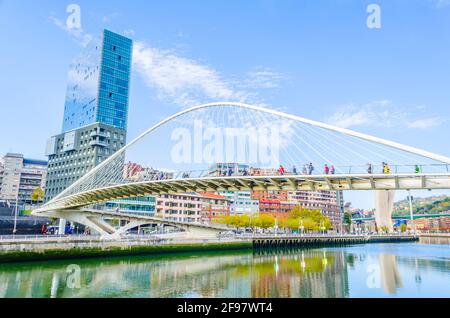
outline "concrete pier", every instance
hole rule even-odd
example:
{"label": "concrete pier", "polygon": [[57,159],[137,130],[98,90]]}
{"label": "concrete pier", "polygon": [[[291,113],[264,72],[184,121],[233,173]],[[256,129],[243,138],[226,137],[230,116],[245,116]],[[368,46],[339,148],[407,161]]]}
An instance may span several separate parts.
{"label": "concrete pier", "polygon": [[343,246],[355,244],[378,243],[387,243],[410,242],[417,241],[419,237],[404,235],[405,236],[397,235],[380,235],[364,236],[306,236],[305,237],[297,236],[270,237],[258,238],[253,239],[253,249],[278,248],[285,248],[308,247],[312,248],[316,247],[331,246]]}

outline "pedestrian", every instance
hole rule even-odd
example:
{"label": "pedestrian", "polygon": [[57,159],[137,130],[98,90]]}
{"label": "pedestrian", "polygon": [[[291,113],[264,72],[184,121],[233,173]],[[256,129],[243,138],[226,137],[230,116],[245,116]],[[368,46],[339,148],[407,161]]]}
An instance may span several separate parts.
{"label": "pedestrian", "polygon": [[367,172],[368,174],[372,174],[372,164],[368,163],[367,166]]}
{"label": "pedestrian", "polygon": [[307,173],[307,165],[305,165],[307,164],[303,165],[302,172],[303,175],[306,175]]}
{"label": "pedestrian", "polygon": [[292,170],[294,175],[297,175],[297,170],[295,165],[293,165],[293,169]]}
{"label": "pedestrian", "polygon": [[280,175],[284,175],[285,171],[284,167],[281,165],[280,165],[279,169],[279,173]]}
{"label": "pedestrian", "polygon": [[312,163],[310,162],[308,167],[308,171],[309,175],[312,175],[313,171],[314,171],[314,167]]}
{"label": "pedestrian", "polygon": [[330,170],[330,174],[334,175],[335,173],[335,169],[334,165],[331,165]]}
{"label": "pedestrian", "polygon": [[416,163],[415,168],[415,172],[416,174],[421,172],[420,169],[420,168]]}
{"label": "pedestrian", "polygon": [[329,173],[329,168],[327,164],[325,164],[324,167],[324,174],[328,175]]}

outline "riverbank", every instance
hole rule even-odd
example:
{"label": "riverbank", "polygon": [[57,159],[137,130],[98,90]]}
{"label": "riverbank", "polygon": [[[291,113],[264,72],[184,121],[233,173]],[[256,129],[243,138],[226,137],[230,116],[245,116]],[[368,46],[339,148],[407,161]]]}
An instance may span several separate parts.
{"label": "riverbank", "polygon": [[357,244],[376,243],[392,243],[413,242],[418,240],[418,236],[404,235],[350,235],[348,236],[288,236],[280,237],[258,238],[253,238],[253,248],[256,249],[293,248],[301,248],[306,247],[311,248],[316,248],[330,246],[345,246]]}
{"label": "riverbank", "polygon": [[398,243],[415,241],[419,238],[412,236],[401,236],[397,235],[389,236],[294,236],[258,237],[243,239],[187,240],[132,239],[117,241],[112,241],[80,237],[76,238],[64,237],[54,239],[50,238],[27,240],[8,240],[0,241],[0,263],[22,262],[56,260],[94,258],[140,255],[167,254],[202,252],[215,252],[235,250],[250,250],[285,248],[312,248],[328,246],[336,246],[371,243]]}
{"label": "riverbank", "polygon": [[246,241],[204,242],[167,242],[163,243],[147,242],[124,242],[92,241],[88,242],[64,243],[60,244],[47,242],[43,244],[29,243],[27,245],[21,244],[20,248],[17,246],[0,250],[0,263],[27,262],[35,261],[56,260],[94,258],[141,255],[164,254],[169,254],[199,252],[226,251],[239,250],[252,250],[252,241]]}
{"label": "riverbank", "polygon": [[450,238],[450,233],[422,233],[418,236],[422,237],[426,237],[435,238],[439,237],[446,238]]}

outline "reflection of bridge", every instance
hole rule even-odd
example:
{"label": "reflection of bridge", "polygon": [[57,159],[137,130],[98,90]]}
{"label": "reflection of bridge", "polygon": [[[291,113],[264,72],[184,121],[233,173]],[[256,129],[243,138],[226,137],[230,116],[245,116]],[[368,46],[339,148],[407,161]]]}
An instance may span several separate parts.
{"label": "reflection of bridge", "polygon": [[[380,225],[390,225],[393,194],[381,190],[412,189],[437,189],[450,188],[450,175],[449,170],[450,158],[394,142],[273,110],[240,103],[212,103],[198,106],[182,111],[164,120],[152,127],[94,168],[52,200],[33,212],[33,214],[64,218],[90,226],[102,233],[111,234],[112,228],[100,220],[101,212],[87,216],[85,210],[76,210],[84,206],[123,198],[153,195],[207,191],[292,190],[377,190],[378,195],[377,214]],[[132,182],[123,176],[123,168],[126,154],[159,128],[179,118],[191,123],[193,118],[184,118],[197,113],[205,118],[203,111],[216,109],[249,112],[228,115],[230,122],[249,128],[260,125],[272,126],[281,121],[287,133],[281,138],[289,143],[285,148],[285,159],[294,162],[301,157],[302,162],[323,162],[332,164],[338,170],[336,174],[327,174],[262,173],[258,175],[212,175],[208,172],[171,174],[175,176],[161,180],[139,180]],[[383,174],[375,173],[372,167],[366,173],[362,167],[366,162],[380,162],[389,153],[394,153],[394,160],[405,158],[410,162],[392,166]],[[344,169],[336,161],[348,163],[358,157],[363,161]],[[368,158],[363,154],[371,154],[374,158]],[[222,112],[217,118],[226,118]],[[257,122],[253,122],[256,118],[264,118]],[[201,227],[192,224],[192,229]],[[433,161],[424,163],[423,159]],[[273,140],[263,140],[267,143]],[[212,227],[211,231],[218,231]],[[123,229],[116,232],[123,233]]]}

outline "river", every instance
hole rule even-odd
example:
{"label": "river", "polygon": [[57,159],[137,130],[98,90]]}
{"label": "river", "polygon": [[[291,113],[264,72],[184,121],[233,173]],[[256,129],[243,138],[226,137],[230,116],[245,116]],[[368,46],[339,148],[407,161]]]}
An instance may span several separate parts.
{"label": "river", "polygon": [[450,246],[447,242],[427,240],[417,243],[371,244],[342,247],[270,252],[255,254],[247,252],[210,253],[190,255],[124,257],[118,258],[60,261],[52,261],[41,263],[0,264],[0,297],[153,297],[349,297],[450,297]]}

